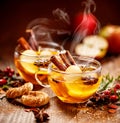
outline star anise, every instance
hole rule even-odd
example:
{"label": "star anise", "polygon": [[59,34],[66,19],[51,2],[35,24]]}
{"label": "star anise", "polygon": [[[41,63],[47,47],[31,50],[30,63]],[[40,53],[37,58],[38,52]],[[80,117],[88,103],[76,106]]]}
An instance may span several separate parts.
{"label": "star anise", "polygon": [[34,64],[35,65],[39,67],[42,66],[43,67],[47,67],[49,65],[50,61],[49,59],[39,59],[35,61]]}
{"label": "star anise", "polygon": [[37,108],[32,108],[31,111],[33,112],[37,122],[44,122],[48,120],[49,116],[46,112],[43,111],[46,109],[42,108],[43,109]]}

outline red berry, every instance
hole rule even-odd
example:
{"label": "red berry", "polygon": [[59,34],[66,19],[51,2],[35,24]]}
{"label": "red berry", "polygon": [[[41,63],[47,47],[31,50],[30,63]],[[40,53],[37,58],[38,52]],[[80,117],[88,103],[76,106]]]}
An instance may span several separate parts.
{"label": "red berry", "polygon": [[5,79],[0,79],[0,85],[3,85],[7,83],[7,80]]}
{"label": "red berry", "polygon": [[104,93],[106,95],[110,95],[111,91],[109,90],[105,90]]}
{"label": "red berry", "polygon": [[119,89],[120,89],[120,83],[117,83],[114,88]]}
{"label": "red berry", "polygon": [[11,68],[10,73],[14,74],[15,71],[12,69]]}
{"label": "red berry", "polygon": [[12,69],[8,66],[7,65],[6,69],[8,72]]}
{"label": "red berry", "polygon": [[8,76],[11,77],[13,76],[13,73],[9,72]]}
{"label": "red berry", "polygon": [[117,101],[118,100],[118,96],[116,95],[111,95],[110,97],[111,101]]}

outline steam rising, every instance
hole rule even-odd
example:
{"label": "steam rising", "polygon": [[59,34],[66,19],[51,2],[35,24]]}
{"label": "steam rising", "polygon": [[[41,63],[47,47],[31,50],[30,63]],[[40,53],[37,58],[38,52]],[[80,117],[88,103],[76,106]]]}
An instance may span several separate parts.
{"label": "steam rising", "polygon": [[[73,38],[70,49],[70,52],[74,53],[74,50],[77,44],[81,42],[88,34],[88,28],[85,28],[89,26],[85,24],[88,24],[84,22],[87,22],[88,18],[88,16],[87,15],[91,13],[91,9],[93,9],[94,12],[96,10],[96,6],[94,1],[92,0],[87,0],[85,1],[81,4],[85,6],[85,8],[83,14],[83,18],[81,22],[75,30],[73,34]],[[97,21],[96,26],[94,30],[94,33],[92,34],[97,34],[100,28],[100,24],[98,20],[96,18],[96,23]]]}
{"label": "steam rising", "polygon": [[38,18],[29,23],[27,27],[26,32],[29,32],[31,36],[30,37],[30,41],[29,41],[33,48],[33,49],[37,50],[38,46],[37,48],[37,43],[40,41],[50,41],[54,42],[56,40],[60,40],[57,38],[66,37],[70,37],[71,33],[70,28],[70,19],[67,13],[62,10],[58,8],[55,10],[54,10],[52,14],[53,14],[54,18],[50,19],[52,18]]}
{"label": "steam rising", "polygon": [[[53,18],[38,18],[29,23],[27,28],[26,31],[27,33],[28,31],[30,35],[30,39],[29,42],[34,50],[38,50],[38,45],[39,41],[50,41],[54,42],[55,41],[59,42],[60,39],[62,43],[61,45],[64,47],[64,44],[65,46],[67,42],[69,43],[68,39],[70,39],[72,35],[71,43],[70,48],[69,47],[70,52],[74,54],[76,52],[74,51],[77,45],[77,44],[81,43],[81,42],[88,34],[89,29],[87,28],[89,27],[86,22],[87,22],[88,18],[88,16],[87,15],[96,10],[96,6],[93,0],[87,0],[82,3],[83,7],[84,5],[83,17],[81,22],[78,26],[74,31],[74,33],[72,33],[71,29],[71,25],[69,15],[64,11],[58,8],[52,12],[53,16]],[[92,34],[94,34],[98,33],[100,26],[99,22],[95,17],[96,21],[96,24],[93,31],[94,33]]]}

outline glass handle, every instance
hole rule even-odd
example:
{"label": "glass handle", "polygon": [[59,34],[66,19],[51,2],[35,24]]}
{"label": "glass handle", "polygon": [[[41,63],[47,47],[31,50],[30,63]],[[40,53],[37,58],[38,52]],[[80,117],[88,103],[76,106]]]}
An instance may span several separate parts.
{"label": "glass handle", "polygon": [[[35,78],[36,80],[39,84],[40,85],[43,87],[47,88],[51,86],[47,83],[49,82],[42,82],[42,80],[40,80],[39,76],[38,78],[39,74],[39,69],[35,74]],[[47,74],[43,74],[43,76],[41,78],[43,79],[48,77],[48,75]],[[44,83],[45,83],[45,84],[44,85]]]}

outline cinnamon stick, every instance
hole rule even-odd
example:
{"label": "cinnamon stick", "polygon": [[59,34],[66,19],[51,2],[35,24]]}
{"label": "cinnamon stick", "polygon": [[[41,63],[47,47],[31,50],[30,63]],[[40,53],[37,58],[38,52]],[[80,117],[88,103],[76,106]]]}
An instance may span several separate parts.
{"label": "cinnamon stick", "polygon": [[25,50],[32,49],[31,47],[25,39],[26,38],[22,37],[18,39],[18,42]]}
{"label": "cinnamon stick", "polygon": [[61,54],[59,54],[61,58],[67,67],[69,67],[71,65],[66,56],[66,53],[63,54],[62,52]]}
{"label": "cinnamon stick", "polygon": [[59,61],[59,58],[58,60],[56,56],[52,56],[50,60],[52,62],[56,65],[56,67],[60,68],[58,69],[64,71],[71,65],[75,65],[76,64],[72,56],[69,51],[66,51],[59,54],[59,55],[61,59],[63,62]]}
{"label": "cinnamon stick", "polygon": [[75,65],[76,64],[72,56],[68,50],[66,51],[66,55],[69,60],[71,64],[71,65]]}
{"label": "cinnamon stick", "polygon": [[64,71],[68,68],[67,67],[59,61],[56,57],[57,56],[52,56],[50,59],[50,61],[54,63],[56,66],[57,67],[61,70]]}
{"label": "cinnamon stick", "polygon": [[26,31],[29,35],[31,37],[29,42],[33,50],[38,51],[38,44],[34,37],[34,35],[32,29],[26,29]]}

